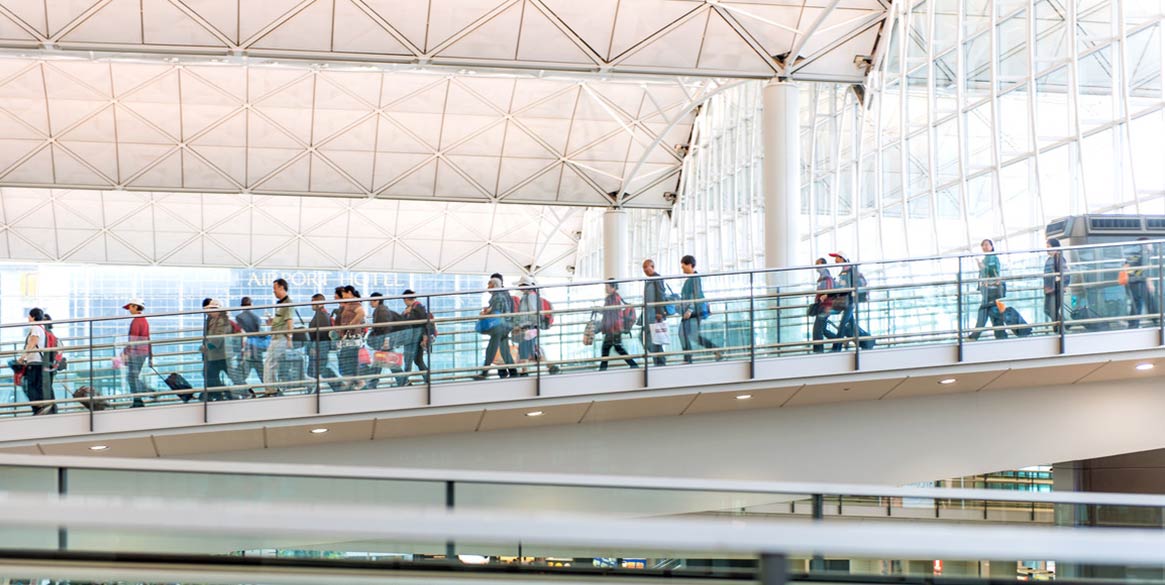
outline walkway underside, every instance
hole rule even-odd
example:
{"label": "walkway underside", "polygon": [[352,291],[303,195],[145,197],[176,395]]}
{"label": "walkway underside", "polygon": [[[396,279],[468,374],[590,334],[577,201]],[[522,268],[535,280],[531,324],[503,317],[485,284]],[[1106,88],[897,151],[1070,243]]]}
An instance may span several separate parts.
{"label": "walkway underside", "polygon": [[[681,476],[779,480],[851,481],[898,484],[1165,447],[1165,432],[1155,418],[1165,403],[1156,371],[1138,371],[1134,365],[1162,360],[1155,330],[1083,334],[1070,337],[1063,356],[1057,352],[1055,338],[1031,338],[969,345],[961,365],[952,346],[889,349],[861,354],[862,372],[833,374],[851,369],[855,355],[843,354],[758,360],[751,378],[749,362],[724,362],[630,370],[404,388],[151,408],[16,418],[4,422],[6,452],[91,455],[90,446],[100,442],[112,456],[201,458],[388,466]],[[325,434],[310,434],[309,429],[327,427]]]}

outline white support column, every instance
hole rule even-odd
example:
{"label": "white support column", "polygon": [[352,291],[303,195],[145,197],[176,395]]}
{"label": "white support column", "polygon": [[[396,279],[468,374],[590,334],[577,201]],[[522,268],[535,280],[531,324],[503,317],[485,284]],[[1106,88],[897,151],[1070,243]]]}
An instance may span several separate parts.
{"label": "white support column", "polygon": [[603,253],[603,278],[614,278],[621,279],[630,277],[628,259],[629,249],[628,216],[627,212],[621,209],[609,209],[604,212],[603,219],[603,241],[602,245]]}
{"label": "white support column", "polygon": [[764,232],[765,268],[786,267],[806,263],[795,258],[800,236],[799,224],[801,191],[800,172],[799,89],[793,82],[773,80],[764,86],[762,126],[764,154],[763,183],[765,207]]}

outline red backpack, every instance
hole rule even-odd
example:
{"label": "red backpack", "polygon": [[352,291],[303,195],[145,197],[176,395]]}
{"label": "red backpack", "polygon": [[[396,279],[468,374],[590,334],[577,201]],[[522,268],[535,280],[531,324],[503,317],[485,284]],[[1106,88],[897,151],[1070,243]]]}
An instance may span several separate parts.
{"label": "red backpack", "polygon": [[[52,371],[63,371],[67,369],[67,360],[61,351],[52,351],[51,356],[52,362],[49,369]],[[51,349],[60,347],[59,339],[51,331],[45,328],[45,349]]]}

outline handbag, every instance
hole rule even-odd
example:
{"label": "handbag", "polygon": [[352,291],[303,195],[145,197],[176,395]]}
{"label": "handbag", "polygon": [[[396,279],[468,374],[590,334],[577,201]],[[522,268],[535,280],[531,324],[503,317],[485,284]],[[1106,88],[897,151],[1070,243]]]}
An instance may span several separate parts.
{"label": "handbag", "polygon": [[1126,269],[1122,269],[1118,274],[1117,280],[1119,285],[1123,286],[1127,286],[1129,282],[1129,271]]}
{"label": "handbag", "polygon": [[661,321],[649,324],[651,343],[662,346],[670,344],[670,333],[668,325],[665,321]]}
{"label": "handbag", "polygon": [[358,354],[358,365],[365,366],[372,364],[372,355],[366,347],[360,347]]}
{"label": "handbag", "polygon": [[486,317],[480,319],[476,322],[475,329],[478,334],[489,335],[492,329],[496,328],[501,322],[501,318],[495,317]]}
{"label": "handbag", "polygon": [[372,363],[382,367],[401,367],[403,364],[403,356],[401,353],[389,351],[377,351],[372,354]]}
{"label": "handbag", "polygon": [[337,343],[337,348],[344,349],[362,347],[364,344],[362,337],[342,337]]}

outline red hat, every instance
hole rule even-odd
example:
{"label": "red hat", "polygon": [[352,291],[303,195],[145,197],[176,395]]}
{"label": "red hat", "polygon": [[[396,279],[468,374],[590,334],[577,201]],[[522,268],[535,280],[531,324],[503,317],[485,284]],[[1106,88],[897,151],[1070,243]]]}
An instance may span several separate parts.
{"label": "red hat", "polygon": [[839,258],[844,262],[848,263],[849,262],[848,258],[843,255],[843,254],[835,252],[827,254],[831,257],[835,258]]}

